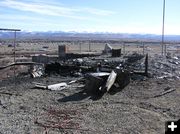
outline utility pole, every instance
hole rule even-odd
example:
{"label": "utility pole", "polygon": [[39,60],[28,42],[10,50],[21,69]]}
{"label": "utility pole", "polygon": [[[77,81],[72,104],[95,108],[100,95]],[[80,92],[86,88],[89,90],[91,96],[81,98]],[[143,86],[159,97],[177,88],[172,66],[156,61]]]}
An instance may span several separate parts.
{"label": "utility pole", "polygon": [[[4,28],[0,28],[0,31],[10,31],[14,32],[14,38],[13,42],[14,48],[13,52],[14,64],[16,63],[16,53],[15,55],[16,47],[16,32],[18,31],[22,31],[19,29],[10,29]],[[14,83],[16,87],[16,83],[15,72],[16,74],[15,69],[15,64],[14,67]],[[15,86],[14,88],[16,88]]]}
{"label": "utility pole", "polygon": [[[163,18],[162,31],[162,43],[161,41],[162,49],[162,55],[166,54],[166,46],[164,49],[164,30],[165,16],[165,0],[163,0]],[[165,51],[164,52],[164,50],[165,50]]]}
{"label": "utility pole", "polygon": [[16,31],[14,31],[14,42],[13,40],[14,50],[13,52],[14,56],[14,80],[16,86],[16,73],[15,69],[16,57]]}

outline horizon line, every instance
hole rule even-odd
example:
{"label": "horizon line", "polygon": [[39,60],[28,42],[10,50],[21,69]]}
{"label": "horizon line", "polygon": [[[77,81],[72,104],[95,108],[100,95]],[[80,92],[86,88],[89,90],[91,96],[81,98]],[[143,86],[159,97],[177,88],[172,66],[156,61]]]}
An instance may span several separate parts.
{"label": "horizon line", "polygon": [[[96,34],[94,33],[101,34],[132,34],[147,35],[151,35],[162,36],[162,34],[152,33],[140,33],[136,32],[138,33],[132,32],[116,32],[102,31],[93,31],[95,32],[89,31],[76,31],[72,30],[71,32],[71,30],[69,31],[57,30],[59,31],[51,30],[53,31],[49,30],[45,31],[41,30],[38,31],[32,30],[33,31],[29,30],[22,30],[18,32],[24,32],[29,33],[27,32],[32,33],[45,33],[49,32],[54,33],[62,32],[67,33],[73,33],[82,34],[80,33],[89,34]],[[179,34],[165,34],[165,36],[180,36],[180,32]]]}
{"label": "horizon line", "polygon": [[[78,30],[80,31],[76,30],[66,30],[68,31],[62,30],[45,30],[47,31],[40,30],[34,31],[36,30],[24,30],[22,28],[20,32],[18,29],[18,33],[23,33],[21,32],[30,33],[48,33],[46,32],[55,33],[61,32],[64,33],[72,33],[83,34],[81,33],[86,34],[129,34],[136,35],[134,34],[143,35],[149,35],[162,36],[162,34],[153,33],[149,33],[135,32],[118,32],[102,31],[85,31],[87,30],[82,31]],[[165,34],[165,36],[180,36],[180,32],[179,34]],[[1,33],[3,33],[7,31],[3,31],[2,29]],[[3,29],[10,29],[8,28],[0,28]],[[10,28],[13,29],[15,28]]]}

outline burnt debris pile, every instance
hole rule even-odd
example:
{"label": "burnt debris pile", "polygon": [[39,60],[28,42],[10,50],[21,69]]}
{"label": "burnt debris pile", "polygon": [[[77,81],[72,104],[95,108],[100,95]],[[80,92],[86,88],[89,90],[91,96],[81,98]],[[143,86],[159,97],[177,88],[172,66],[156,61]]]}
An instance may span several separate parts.
{"label": "burnt debris pile", "polygon": [[[148,74],[147,68],[148,64],[147,59],[148,59],[148,55],[145,56],[140,54],[134,53],[133,54],[122,57],[87,57],[74,59],[70,59],[59,62],[51,63],[45,65],[45,72],[47,75],[58,74],[62,76],[76,77],[80,77],[83,78],[84,82],[84,91],[89,94],[102,95],[107,92],[110,93],[119,91],[129,84],[131,80],[131,78],[135,79],[134,74],[143,77],[143,78],[149,75]],[[48,85],[44,86],[41,86],[36,84],[36,87],[43,87],[49,90]],[[57,90],[62,89],[57,87],[57,89]],[[57,84],[53,85],[57,86]]]}
{"label": "burnt debris pile", "polygon": [[167,58],[158,55],[154,55],[156,56],[151,57],[150,62],[150,72],[151,72],[153,77],[163,79],[180,79],[180,56],[177,55],[171,56],[170,55],[166,57]]}
{"label": "burnt debris pile", "polygon": [[103,56],[95,57],[88,57],[73,59],[66,60],[62,62],[56,63],[47,64],[45,67],[45,72],[50,75],[54,72],[63,76],[80,77],[84,79],[84,89],[86,93],[92,93],[98,95],[102,95],[107,92],[115,92],[119,91],[125,87],[129,84],[131,80],[144,80],[147,78],[151,77],[159,79],[179,79],[180,75],[179,71],[180,63],[179,59],[180,57],[176,56],[163,57],[158,55],[152,56],[148,56],[148,54],[144,55],[136,53],[132,53],[134,54],[125,55],[121,57],[101,57]]}

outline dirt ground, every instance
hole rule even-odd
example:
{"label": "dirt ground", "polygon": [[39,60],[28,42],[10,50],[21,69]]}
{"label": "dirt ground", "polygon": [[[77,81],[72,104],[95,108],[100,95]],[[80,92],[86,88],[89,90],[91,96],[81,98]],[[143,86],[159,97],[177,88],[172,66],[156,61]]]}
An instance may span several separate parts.
{"label": "dirt ground", "polygon": [[[150,64],[152,75],[159,73],[160,76],[169,74],[172,72],[179,75],[175,79],[172,75],[171,78],[164,77],[162,78],[154,77],[148,78],[144,77],[139,79],[131,80],[130,84],[123,89],[115,93],[107,93],[100,97],[94,96],[83,92],[85,86],[83,82],[79,82],[71,84],[65,89],[61,91],[52,91],[35,88],[35,84],[32,82],[37,82],[47,84],[53,84],[63,82],[69,82],[78,78],[68,76],[64,77],[57,75],[53,75],[45,77],[32,79],[27,75],[18,76],[14,83],[14,78],[8,77],[6,71],[13,74],[13,71],[4,70],[0,72],[1,77],[0,82],[0,134],[62,134],[67,133],[80,134],[78,133],[87,134],[100,134],[104,133],[111,134],[141,134],[139,133],[146,134],[164,134],[165,130],[165,122],[171,120],[176,120],[180,119],[180,79],[179,79],[180,74],[179,70],[174,71],[170,70],[170,72],[168,66],[175,69],[179,68],[180,63],[178,60],[178,66],[170,59],[171,65],[166,64],[161,60],[159,60],[158,64],[155,64],[156,60]],[[133,51],[138,51],[142,54],[142,48],[135,46],[128,50]],[[104,48],[104,44],[97,48],[93,46],[92,50],[99,51]],[[71,46],[71,51],[79,51],[78,47]],[[22,50],[30,51],[26,43]],[[151,52],[154,53],[157,46],[152,46]],[[56,51],[57,44],[54,44],[52,50]],[[169,90],[173,91],[163,95],[161,94]],[[10,48],[4,48],[4,50],[11,52]],[[83,51],[88,50],[88,44],[87,47],[82,49]],[[117,48],[123,48],[120,46],[113,44]],[[38,49],[32,47],[31,52]],[[26,70],[23,66],[20,70]],[[159,46],[156,52],[157,54],[159,51]],[[43,45],[39,46],[39,50]],[[161,72],[164,68],[165,72]],[[165,70],[167,66],[167,71]]]}
{"label": "dirt ground", "polygon": [[[87,51],[96,52],[102,52],[103,49],[104,51],[105,44],[108,43],[115,49],[122,49],[122,54],[125,50],[125,53],[132,52],[132,51],[140,53],[143,53],[143,44],[141,42],[137,43],[138,42],[132,43],[122,43],[121,41],[112,43],[109,41],[105,41],[103,42],[99,41],[95,42],[91,41],[92,42],[86,41],[83,42],[79,41],[73,41],[69,42],[69,41],[50,42],[46,42],[40,41],[42,42],[21,42],[17,43],[16,48],[16,54],[22,56],[22,55],[42,53],[47,54],[58,54],[58,46],[61,45],[67,45],[69,49],[70,52],[89,52]],[[144,43],[145,50],[144,51],[146,53],[155,53],[160,54],[161,52],[161,43],[156,44],[150,43]],[[5,45],[1,45],[0,48],[0,55],[2,56],[6,56],[7,54],[11,55],[9,54],[13,55],[13,47],[8,47],[8,43],[10,42],[6,42]],[[167,44],[167,50],[170,50],[169,46],[174,46],[178,44]],[[48,48],[43,48],[46,47]],[[179,48],[178,51],[180,50]]]}
{"label": "dirt ground", "polygon": [[[62,91],[53,91],[34,88],[33,81],[45,83],[55,83],[65,81],[69,81],[77,78],[68,78],[57,76],[50,76],[52,77],[45,78],[31,79],[27,78],[23,80],[17,80],[15,85],[9,81],[4,81],[1,83],[0,94],[0,129],[2,134],[17,134],[21,133],[28,134],[38,134],[47,132],[48,134],[69,133],[87,133],[91,134],[98,133],[148,133],[164,133],[165,129],[165,121],[172,120],[176,120],[180,118],[180,85],[179,80],[152,79],[152,78],[141,81],[137,80],[132,82],[125,88],[115,94],[105,94],[102,98],[94,100],[91,96],[86,95],[81,92],[83,89],[83,84],[75,83]],[[62,109],[67,110],[76,110],[79,112],[78,119],[74,118],[72,120],[79,123],[79,128],[65,129],[63,130],[55,128],[45,128],[38,124],[36,124],[36,121],[46,123],[48,109],[60,110]],[[156,97],[168,88],[176,89],[172,92],[158,97]]]}

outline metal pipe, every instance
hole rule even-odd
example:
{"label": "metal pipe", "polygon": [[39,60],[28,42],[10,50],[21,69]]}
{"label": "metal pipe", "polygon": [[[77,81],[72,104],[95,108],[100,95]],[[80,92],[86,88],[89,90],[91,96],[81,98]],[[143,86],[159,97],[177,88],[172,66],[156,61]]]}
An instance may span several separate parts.
{"label": "metal pipe", "polygon": [[0,28],[1,31],[22,31],[19,29],[12,29]]}

